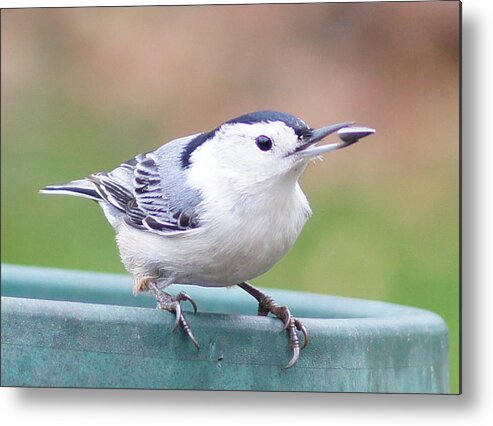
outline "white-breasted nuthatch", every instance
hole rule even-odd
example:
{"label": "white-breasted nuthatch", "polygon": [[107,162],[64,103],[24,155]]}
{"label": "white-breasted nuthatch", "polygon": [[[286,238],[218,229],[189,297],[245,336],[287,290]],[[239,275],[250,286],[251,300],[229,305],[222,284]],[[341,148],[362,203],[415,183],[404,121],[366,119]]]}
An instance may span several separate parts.
{"label": "white-breasted nuthatch", "polygon": [[[321,155],[350,145],[358,140],[375,132],[372,128],[353,126],[353,122],[346,122],[317,129],[310,128],[301,120],[289,114],[272,111],[260,111],[241,116],[226,122],[211,131],[176,139],[150,152],[136,156],[110,172],[95,173],[84,179],[43,188],[42,193],[67,194],[92,199],[100,204],[109,222],[114,228],[122,262],[135,279],[134,292],[149,291],[155,295],[159,307],[176,315],[175,327],[180,324],[197,348],[200,348],[180,307],[180,301],[189,301],[196,308],[194,301],[183,291],[174,297],[163,290],[170,285],[176,283],[215,287],[239,286],[258,300],[258,315],[273,314],[284,322],[283,330],[287,330],[293,355],[286,368],[295,364],[299,358],[300,346],[297,330],[303,333],[303,348],[308,342],[307,332],[301,321],[291,316],[288,309],[246,282],[269,270],[293,245],[311,213],[310,206],[297,181],[310,161]],[[341,141],[319,146],[315,144],[336,131]]]}

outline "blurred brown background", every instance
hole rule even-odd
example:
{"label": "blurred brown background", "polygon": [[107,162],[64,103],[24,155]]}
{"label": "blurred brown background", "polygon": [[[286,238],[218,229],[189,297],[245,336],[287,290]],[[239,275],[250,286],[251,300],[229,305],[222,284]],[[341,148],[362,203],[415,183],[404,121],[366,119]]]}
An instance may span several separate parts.
{"label": "blurred brown background", "polygon": [[458,167],[459,161],[459,2],[383,3],[46,9],[2,10],[2,30],[2,262],[104,271],[123,272],[114,242],[114,233],[95,204],[72,198],[38,196],[37,191],[45,185],[79,178],[99,170],[108,170],[138,153],[147,151],[173,138],[213,128],[224,120],[258,109],[274,109],[298,115],[314,127],[350,120],[376,128],[377,134],[348,149],[330,155],[308,169],[301,181],[315,212],[293,250],[273,270],[254,281],[257,285],[398,302],[433,310],[443,316],[449,325],[451,357],[451,392],[458,391],[459,217]]}

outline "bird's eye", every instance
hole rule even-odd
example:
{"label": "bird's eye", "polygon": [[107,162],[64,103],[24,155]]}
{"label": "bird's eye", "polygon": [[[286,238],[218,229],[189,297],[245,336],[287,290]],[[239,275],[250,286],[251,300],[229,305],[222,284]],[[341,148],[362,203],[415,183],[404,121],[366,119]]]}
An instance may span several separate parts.
{"label": "bird's eye", "polygon": [[264,135],[260,135],[262,136],[258,136],[255,141],[259,149],[263,151],[267,151],[271,149],[272,147],[272,140],[268,137]]}

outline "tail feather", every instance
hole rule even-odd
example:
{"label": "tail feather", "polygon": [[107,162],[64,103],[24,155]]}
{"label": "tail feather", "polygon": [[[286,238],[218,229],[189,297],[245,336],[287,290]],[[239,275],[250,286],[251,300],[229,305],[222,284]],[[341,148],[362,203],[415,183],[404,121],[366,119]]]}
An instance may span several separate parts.
{"label": "tail feather", "polygon": [[87,198],[97,201],[103,201],[96,190],[94,185],[90,182],[86,180],[82,179],[83,180],[76,180],[66,183],[58,185],[53,185],[47,186],[38,192],[45,194],[54,194],[69,195]]}

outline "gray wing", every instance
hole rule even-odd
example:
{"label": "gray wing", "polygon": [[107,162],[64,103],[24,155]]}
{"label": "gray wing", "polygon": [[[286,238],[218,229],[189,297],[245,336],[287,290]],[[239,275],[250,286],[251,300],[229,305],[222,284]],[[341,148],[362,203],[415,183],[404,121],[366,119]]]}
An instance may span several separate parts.
{"label": "gray wing", "polygon": [[164,235],[170,235],[189,231],[199,226],[197,207],[201,200],[200,194],[195,190],[187,186],[185,182],[185,170],[181,167],[180,156],[182,151],[191,137],[186,137],[169,143],[154,151],[135,157],[109,173],[97,173],[86,178],[95,185],[97,191],[103,200],[123,213],[123,220],[130,225],[147,231]]}

